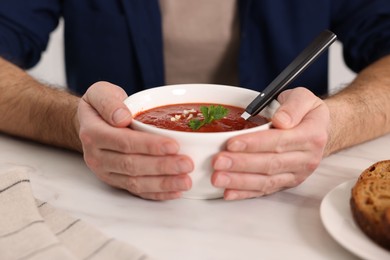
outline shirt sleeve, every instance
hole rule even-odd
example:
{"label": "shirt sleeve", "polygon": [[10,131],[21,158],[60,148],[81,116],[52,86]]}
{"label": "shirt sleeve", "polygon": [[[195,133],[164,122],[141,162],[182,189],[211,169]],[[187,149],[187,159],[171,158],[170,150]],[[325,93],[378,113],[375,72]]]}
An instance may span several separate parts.
{"label": "shirt sleeve", "polygon": [[334,0],[332,4],[333,8],[332,13],[332,29],[337,34],[339,39],[343,45],[343,53],[346,64],[354,71],[358,72],[373,62],[386,55],[390,54],[390,0]]}
{"label": "shirt sleeve", "polygon": [[50,33],[57,27],[61,11],[61,5],[60,0],[0,0],[0,56],[25,69],[30,68],[36,64],[39,60],[42,52],[46,49],[49,39]]}

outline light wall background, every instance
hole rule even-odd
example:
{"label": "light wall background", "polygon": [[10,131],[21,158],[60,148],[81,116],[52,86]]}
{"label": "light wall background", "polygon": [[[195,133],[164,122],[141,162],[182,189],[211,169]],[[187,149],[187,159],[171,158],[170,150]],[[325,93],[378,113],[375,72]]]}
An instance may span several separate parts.
{"label": "light wall background", "polygon": [[[52,33],[48,48],[42,57],[41,61],[32,69],[28,72],[39,80],[58,86],[65,86],[66,82],[64,73],[63,54],[63,24],[61,22],[58,28]],[[330,85],[330,92],[341,88],[350,82],[356,75],[350,69],[346,67],[342,57],[342,46],[339,42],[335,42],[330,48],[329,87]]]}

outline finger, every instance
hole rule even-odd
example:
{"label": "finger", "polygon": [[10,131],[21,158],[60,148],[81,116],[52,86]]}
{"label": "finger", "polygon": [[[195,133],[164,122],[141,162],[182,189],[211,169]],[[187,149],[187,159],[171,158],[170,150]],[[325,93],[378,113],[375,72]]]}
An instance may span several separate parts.
{"label": "finger", "polygon": [[260,191],[233,190],[225,190],[224,195],[224,199],[227,200],[240,200],[254,198],[265,196],[279,191],[282,189],[276,189],[278,190],[270,191],[270,192],[266,194]]}
{"label": "finger", "polygon": [[135,131],[128,128],[119,128],[111,127],[101,120],[100,123],[95,122],[93,129],[84,127],[80,127],[79,135],[82,142],[84,151],[94,150],[96,148],[120,152],[129,154],[130,153],[135,153],[157,155],[176,154],[179,150],[179,146],[176,141],[170,138],[166,137],[138,131]]}
{"label": "finger", "polygon": [[182,192],[162,192],[158,193],[144,193],[137,195],[138,197],[149,200],[161,201],[172,200],[177,199],[182,197]]}
{"label": "finger", "polygon": [[192,160],[188,157],[184,155],[166,156],[153,156],[134,154],[131,155],[118,153],[109,151],[103,151],[101,156],[94,156],[91,158],[85,158],[85,160],[90,169],[95,171],[102,170],[108,172],[113,172],[125,175],[134,176],[140,176],[175,175],[188,173],[193,171],[194,166]]}
{"label": "finger", "polygon": [[300,151],[304,151],[316,149],[323,149],[327,141],[328,133],[327,134],[328,125],[327,121],[317,121],[319,120],[308,115],[300,125],[292,129],[288,129],[284,130],[280,129],[273,129],[242,135],[236,136],[228,140],[226,146],[226,150],[234,152],[246,152],[250,153],[257,152],[270,152],[279,153],[298,150]]}
{"label": "finger", "polygon": [[86,103],[91,105],[98,113],[103,119],[111,125],[119,127],[124,127],[129,125],[131,121],[132,117],[130,112],[126,105],[122,102],[127,98],[126,92],[121,88],[108,82],[97,82],[90,87],[82,98]]}
{"label": "finger", "polygon": [[[119,174],[105,173],[105,175],[110,176],[110,181],[106,181],[107,177],[103,178],[99,178],[105,181],[104,182],[111,186],[115,188],[119,188],[125,190],[126,190],[132,194],[132,195],[145,199],[160,201],[177,199],[181,197],[183,192],[179,191],[155,192],[147,192],[139,194],[135,193],[136,192],[129,191],[123,183],[126,183],[126,180],[123,180],[124,177]],[[115,179],[119,177],[123,178],[122,179],[122,180]]]}
{"label": "finger", "polygon": [[287,188],[296,186],[302,182],[301,178],[293,173],[284,173],[273,175],[268,175],[252,173],[248,173],[226,172],[218,171],[213,173],[212,178],[212,184],[216,187],[220,188],[240,190],[251,191],[255,191],[264,195],[279,190]]}
{"label": "finger", "polygon": [[261,155],[254,153],[234,153],[222,152],[218,154],[213,158],[212,165],[216,171],[240,172],[253,173],[260,173],[268,175],[273,175],[285,172],[293,172],[310,173],[316,169],[320,162],[321,158],[320,154],[317,155],[300,151],[291,152],[276,154],[278,153],[262,153]]}
{"label": "finger", "polygon": [[287,90],[283,92],[278,96],[278,100],[281,105],[276,112],[272,118],[272,123],[274,127],[283,129],[287,129],[292,128],[299,124],[308,112],[315,109],[320,106],[323,105],[323,101],[307,89],[302,87],[298,87],[298,88]]}
{"label": "finger", "polygon": [[100,179],[112,186],[119,188],[124,189],[132,193],[137,195],[151,193],[173,192],[177,192],[186,191],[190,189],[192,185],[191,178],[186,174],[179,175],[175,176],[138,176],[134,177],[115,173],[105,173],[104,175],[98,176]]}
{"label": "finger", "polygon": [[298,129],[290,130],[271,129],[269,130],[261,131],[233,137],[228,140],[226,144],[226,150],[234,152],[246,152],[250,153],[255,152],[273,152],[277,153],[295,150],[305,150],[305,146],[309,143],[301,141],[307,139],[307,133]]}

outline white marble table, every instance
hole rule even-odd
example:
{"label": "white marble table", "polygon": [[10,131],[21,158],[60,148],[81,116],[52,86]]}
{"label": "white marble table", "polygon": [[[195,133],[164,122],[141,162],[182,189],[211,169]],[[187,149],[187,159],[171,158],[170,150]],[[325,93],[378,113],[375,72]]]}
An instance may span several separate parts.
{"label": "white marble table", "polygon": [[325,159],[315,173],[299,187],[261,198],[234,202],[219,200],[193,200],[183,199],[165,202],[153,202],[136,198],[125,192],[114,189],[100,182],[85,165],[80,154],[65,151],[14,138],[0,134],[0,168],[15,165],[22,165],[31,168],[31,184],[36,197],[66,211],[72,215],[94,225],[107,235],[135,245],[157,259],[184,259],[188,260],[223,259],[354,259],[358,258],[338,244],[325,230],[320,217],[320,205],[323,198],[328,192],[341,183],[356,178],[363,170],[376,161],[390,158],[390,135],[372,141],[341,152]]}

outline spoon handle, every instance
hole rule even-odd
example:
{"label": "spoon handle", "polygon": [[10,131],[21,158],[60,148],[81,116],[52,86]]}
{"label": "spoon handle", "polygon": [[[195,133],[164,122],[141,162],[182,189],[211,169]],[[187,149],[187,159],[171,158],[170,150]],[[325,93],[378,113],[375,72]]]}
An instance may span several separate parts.
{"label": "spoon handle", "polygon": [[337,36],[332,32],[328,30],[325,30],[318,36],[287,66],[256,98],[246,107],[245,112],[241,116],[246,120],[253,116],[257,114],[269,104],[279,93],[299,75],[317,58],[337,39]]}

